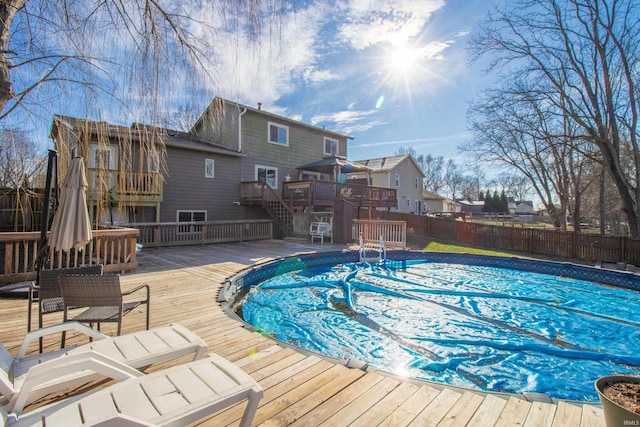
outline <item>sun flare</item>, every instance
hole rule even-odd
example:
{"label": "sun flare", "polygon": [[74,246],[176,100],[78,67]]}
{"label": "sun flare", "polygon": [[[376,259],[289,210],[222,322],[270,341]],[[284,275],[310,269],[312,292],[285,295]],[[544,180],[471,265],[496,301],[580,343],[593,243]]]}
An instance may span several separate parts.
{"label": "sun flare", "polygon": [[418,52],[414,49],[404,46],[406,47],[399,47],[391,52],[390,62],[390,66],[397,71],[402,71],[400,72],[406,73],[410,71],[414,68],[418,61]]}

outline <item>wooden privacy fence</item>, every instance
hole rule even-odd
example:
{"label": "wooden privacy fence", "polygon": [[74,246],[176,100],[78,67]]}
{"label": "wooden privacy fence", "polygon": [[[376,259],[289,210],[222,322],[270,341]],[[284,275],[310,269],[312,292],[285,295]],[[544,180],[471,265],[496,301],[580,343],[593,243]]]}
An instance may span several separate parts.
{"label": "wooden privacy fence", "polygon": [[374,244],[378,244],[382,235],[386,247],[395,247],[406,248],[406,239],[407,225],[405,221],[371,220],[354,220],[352,222],[352,242],[358,242],[361,232],[364,243]]}
{"label": "wooden privacy fence", "polygon": [[[98,264],[104,264],[104,272],[122,272],[137,269],[136,250],[136,241],[138,234],[138,229],[122,228],[114,229],[93,230],[93,239],[80,250],[72,250],[68,252],[58,251],[51,251],[45,261],[44,268],[64,268]],[[0,270],[0,283],[11,283],[36,279],[36,274],[34,266],[40,249],[40,232],[28,232],[24,233],[0,233],[0,251],[2,262]]]}
{"label": "wooden privacy fence", "polygon": [[140,232],[138,242],[145,247],[152,247],[216,243],[268,239],[273,239],[273,220],[229,220],[227,221],[185,222],[163,223],[136,223],[127,226],[137,228]]}
{"label": "wooden privacy fence", "polygon": [[599,261],[608,262],[624,262],[640,266],[640,240],[622,236],[600,235],[585,233],[566,232],[550,229],[542,229],[479,224],[470,222],[424,216],[398,213],[380,213],[372,210],[372,217],[384,215],[388,219],[406,221],[408,232],[448,241],[500,250],[517,251],[580,260],[592,263]]}

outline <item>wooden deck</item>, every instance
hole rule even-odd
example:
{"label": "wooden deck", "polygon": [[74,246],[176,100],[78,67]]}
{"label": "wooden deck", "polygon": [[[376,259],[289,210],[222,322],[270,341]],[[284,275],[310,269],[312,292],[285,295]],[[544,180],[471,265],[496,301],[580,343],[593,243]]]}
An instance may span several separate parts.
{"label": "wooden deck", "polygon": [[[567,402],[556,404],[528,401],[515,396],[482,393],[439,386],[424,382],[404,380],[379,372],[353,369],[279,345],[274,341],[245,328],[243,324],[229,317],[215,300],[225,278],[252,264],[279,257],[319,250],[342,250],[344,246],[297,244],[280,241],[253,242],[172,248],[144,249],[138,256],[139,270],[121,277],[126,289],[147,282],[151,287],[151,327],[178,322],[195,331],[207,342],[211,350],[235,362],[261,384],[265,391],[253,425],[274,426],[374,426],[517,426],[605,426],[600,405],[579,404]],[[27,300],[0,299],[0,309],[3,321],[0,327],[0,341],[15,355],[26,331]],[[243,403],[201,421],[198,425],[209,426],[237,425],[244,409]],[[144,308],[125,317],[123,324],[123,334],[144,328]],[[44,341],[47,347],[57,349],[59,336]],[[59,321],[55,314],[44,317],[49,324]],[[106,324],[102,331],[113,335],[114,327]],[[151,366],[150,372],[167,366]]]}

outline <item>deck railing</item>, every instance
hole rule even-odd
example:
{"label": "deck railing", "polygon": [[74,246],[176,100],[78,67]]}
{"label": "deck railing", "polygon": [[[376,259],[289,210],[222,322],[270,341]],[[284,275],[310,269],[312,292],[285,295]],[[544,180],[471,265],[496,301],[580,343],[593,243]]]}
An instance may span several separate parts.
{"label": "deck railing", "polygon": [[[119,229],[109,229],[93,230],[93,239],[80,250],[72,250],[68,252],[58,251],[50,251],[44,262],[43,268],[64,268],[98,264],[104,264],[104,272],[120,272],[133,270],[137,268],[136,252],[137,229],[123,228]],[[3,261],[0,271],[0,283],[11,283],[36,279],[35,263],[40,249],[40,232],[27,232],[25,233],[0,233],[0,254]]]}
{"label": "deck railing", "polygon": [[357,207],[396,207],[397,203],[396,196],[396,189],[369,186],[356,182],[347,181],[342,183],[315,180],[313,181],[303,181],[287,182],[283,183],[283,199],[292,206],[326,204],[343,199],[348,201],[353,205]]}
{"label": "deck railing", "polygon": [[99,182],[103,180],[107,183],[109,188],[114,188],[112,196],[116,198],[120,196],[132,196],[140,198],[161,198],[163,189],[163,177],[161,173],[157,172],[142,172],[118,171],[95,168],[88,168],[89,187],[88,194],[98,194],[100,190]]}
{"label": "deck railing", "polygon": [[273,220],[226,220],[224,221],[189,222],[157,223],[143,223],[129,224],[128,227],[136,227],[140,232],[138,242],[145,247],[152,247],[186,245],[204,244],[269,239],[273,239]]}
{"label": "deck railing", "polygon": [[368,220],[354,220],[352,222],[352,242],[358,242],[361,234],[365,244],[379,244],[382,236],[385,246],[392,247],[406,248],[406,231],[407,229],[405,221]]}

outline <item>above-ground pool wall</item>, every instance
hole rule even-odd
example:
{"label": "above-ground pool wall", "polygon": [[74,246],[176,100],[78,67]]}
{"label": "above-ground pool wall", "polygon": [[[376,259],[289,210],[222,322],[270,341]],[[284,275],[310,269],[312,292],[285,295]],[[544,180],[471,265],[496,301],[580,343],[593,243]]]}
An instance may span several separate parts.
{"label": "above-ground pool wall", "polygon": [[[514,269],[565,277],[620,287],[640,291],[640,275],[631,272],[610,270],[564,262],[543,261],[513,257],[504,257],[480,255],[449,253],[419,252],[423,255],[416,258],[416,252],[409,252],[410,255],[400,255],[397,259],[423,259],[429,262],[438,262],[456,264],[464,264],[493,267]],[[391,251],[387,254],[389,259],[396,259],[396,253]]]}
{"label": "above-ground pool wall", "polygon": [[[410,260],[422,260],[430,262],[473,265],[514,269],[565,277],[594,282],[640,291],[640,275],[631,272],[610,270],[568,263],[535,260],[512,257],[505,257],[452,253],[411,251],[388,251],[386,261],[389,267],[401,269]],[[359,262],[359,252],[350,251],[344,252],[316,253],[284,258],[262,264],[256,265],[229,278],[219,295],[218,302],[227,303],[228,307],[234,307],[249,291],[251,286],[278,275],[307,268]]]}

